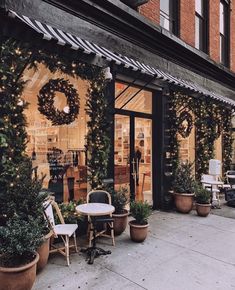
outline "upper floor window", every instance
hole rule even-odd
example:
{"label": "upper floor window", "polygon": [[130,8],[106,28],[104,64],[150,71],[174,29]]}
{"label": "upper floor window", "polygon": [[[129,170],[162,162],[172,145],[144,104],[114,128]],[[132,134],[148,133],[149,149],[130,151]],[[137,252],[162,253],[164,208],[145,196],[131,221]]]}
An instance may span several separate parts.
{"label": "upper floor window", "polygon": [[160,25],[171,32],[176,35],[178,35],[179,31],[179,24],[178,26],[179,20],[179,0],[160,0]]}
{"label": "upper floor window", "polygon": [[206,54],[208,51],[208,20],[208,1],[206,0],[195,0],[195,47],[200,50],[205,52]]}
{"label": "upper floor window", "polygon": [[229,1],[225,0],[221,0],[220,3],[220,61],[223,65],[228,66],[229,66]]}

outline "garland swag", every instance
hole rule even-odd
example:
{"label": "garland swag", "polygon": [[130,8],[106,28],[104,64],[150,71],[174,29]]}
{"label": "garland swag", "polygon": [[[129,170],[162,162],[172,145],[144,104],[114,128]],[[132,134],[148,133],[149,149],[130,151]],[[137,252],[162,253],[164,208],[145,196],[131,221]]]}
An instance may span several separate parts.
{"label": "garland swag", "polygon": [[[232,111],[221,104],[214,104],[213,100],[202,98],[204,99],[197,99],[184,94],[180,92],[171,92],[168,98],[170,114],[170,118],[168,119],[169,125],[169,130],[171,142],[170,150],[172,165],[172,171],[173,173],[178,161],[179,145],[177,137],[177,133],[179,133],[184,137],[188,137],[183,135],[182,134],[182,121],[189,112],[193,113],[195,117],[194,124],[196,129],[195,158],[196,178],[200,179],[203,173],[208,172],[209,162],[210,159],[214,158],[214,141],[222,134],[223,165],[223,172],[225,172],[229,169],[231,162],[232,148],[231,115]],[[184,133],[191,131],[191,119],[187,121],[187,128],[184,128]],[[185,112],[182,118],[182,111]]]}
{"label": "garland swag", "polygon": [[[103,74],[102,69],[96,66],[87,64],[56,53],[32,47],[25,43],[23,44],[12,39],[7,39],[1,42],[0,61],[1,65],[0,70],[0,148],[0,182],[1,188],[8,190],[2,194],[4,195],[9,193],[9,185],[13,185],[18,173],[14,161],[20,162],[22,155],[21,153],[25,150],[27,137],[26,129],[26,119],[24,113],[27,104],[20,99],[25,83],[22,79],[23,71],[27,68],[32,68],[37,69],[38,64],[42,63],[53,73],[57,71],[67,74],[73,77],[78,77],[89,82],[90,88],[87,97],[87,113],[89,116],[87,140],[88,158],[87,162],[88,168],[88,178],[93,189],[102,185],[103,179],[107,177],[107,170],[108,158],[110,150],[110,142],[107,121],[107,105],[104,94],[105,86],[106,86]],[[95,132],[98,140],[95,140],[93,129]],[[9,194],[9,203],[13,200]]]}

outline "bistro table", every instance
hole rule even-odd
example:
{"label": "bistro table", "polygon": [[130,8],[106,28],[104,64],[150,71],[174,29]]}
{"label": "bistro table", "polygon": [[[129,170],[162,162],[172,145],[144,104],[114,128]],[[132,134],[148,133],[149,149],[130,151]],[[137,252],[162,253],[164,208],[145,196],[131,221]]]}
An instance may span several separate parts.
{"label": "bistro table", "polygon": [[87,247],[89,248],[81,250],[82,252],[86,252],[88,256],[88,264],[93,264],[95,258],[101,255],[104,255],[111,254],[111,251],[107,251],[101,248],[97,247],[96,246],[96,229],[97,217],[108,215],[114,212],[115,209],[113,205],[102,203],[85,203],[87,204],[82,204],[77,206],[76,209],[77,212],[83,215],[86,215],[91,217],[91,221],[93,225],[93,240],[92,247]]}
{"label": "bistro table", "polygon": [[212,198],[212,207],[215,208],[220,208],[220,203],[219,196],[217,199],[217,194],[219,191],[218,186],[222,186],[225,184],[221,181],[211,180],[204,180],[206,181],[201,181],[204,185],[209,184],[211,186]]}

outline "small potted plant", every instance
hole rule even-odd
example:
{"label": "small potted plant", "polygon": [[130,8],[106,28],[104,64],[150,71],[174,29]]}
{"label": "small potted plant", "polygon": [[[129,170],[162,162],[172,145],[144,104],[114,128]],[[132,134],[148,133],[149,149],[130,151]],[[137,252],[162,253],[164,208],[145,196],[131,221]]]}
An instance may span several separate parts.
{"label": "small potted plant", "polygon": [[111,192],[111,196],[112,204],[115,208],[115,212],[112,215],[112,216],[114,220],[114,234],[116,235],[120,235],[126,228],[127,224],[127,220],[129,212],[125,208],[128,202],[128,198],[127,196],[128,190],[124,187],[120,187],[119,190],[114,190]]}
{"label": "small potted plant", "polygon": [[151,213],[151,209],[149,205],[145,200],[145,202],[139,201],[132,201],[130,205],[130,211],[132,216],[135,219],[129,222],[130,228],[130,236],[132,241],[137,242],[142,242],[146,239],[149,225],[148,222],[148,217],[149,217]]}
{"label": "small potted plant", "polygon": [[210,197],[211,199],[211,192],[206,189],[202,187],[202,185],[197,183],[195,186],[196,207],[197,214],[200,216],[205,217],[209,215],[211,208]]}
{"label": "small potted plant", "polygon": [[175,205],[178,211],[182,213],[189,213],[192,209],[193,205],[194,193],[194,179],[192,175],[192,163],[186,162],[184,163],[180,163],[177,167],[174,174],[173,185],[172,183],[174,193]]}

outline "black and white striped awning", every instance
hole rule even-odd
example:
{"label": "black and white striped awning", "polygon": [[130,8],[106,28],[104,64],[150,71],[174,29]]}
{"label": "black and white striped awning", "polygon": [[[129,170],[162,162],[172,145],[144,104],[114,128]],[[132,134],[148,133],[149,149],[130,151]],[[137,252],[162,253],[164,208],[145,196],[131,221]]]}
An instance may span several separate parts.
{"label": "black and white striped awning", "polygon": [[210,97],[213,99],[217,100],[232,106],[235,106],[235,101],[226,97],[210,91],[204,88],[197,84],[175,77],[170,74],[156,68],[150,66],[138,61],[123,55],[115,53],[104,47],[80,38],[79,37],[63,31],[57,28],[55,28],[49,25],[20,14],[10,10],[10,14],[15,17],[15,16],[25,23],[37,32],[43,35],[43,39],[50,40],[55,39],[59,45],[67,45],[71,47],[71,49],[78,50],[82,50],[86,54],[94,54],[105,59],[111,62],[112,60],[115,64],[124,66],[125,68],[129,68],[135,71],[139,71],[144,74],[147,74],[161,80],[178,87],[189,90],[193,93],[195,93]]}

